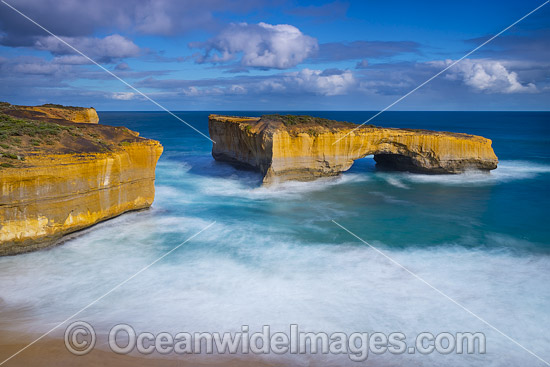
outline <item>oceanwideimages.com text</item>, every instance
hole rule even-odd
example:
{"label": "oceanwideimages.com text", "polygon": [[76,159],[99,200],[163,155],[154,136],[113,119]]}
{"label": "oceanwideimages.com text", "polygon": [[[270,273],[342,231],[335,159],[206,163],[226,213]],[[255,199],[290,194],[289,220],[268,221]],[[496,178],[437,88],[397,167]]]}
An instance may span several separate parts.
{"label": "oceanwideimages.com text", "polygon": [[[161,332],[157,333],[147,332],[137,332],[130,324],[117,324],[110,329],[107,342],[110,349],[116,354],[128,354],[134,352],[142,354],[151,354],[155,352],[161,354],[278,354],[346,354],[351,361],[360,362],[366,361],[371,353],[377,355],[388,353],[395,354],[429,354],[433,353],[446,354],[486,354],[486,338],[482,332],[442,332],[435,335],[429,332],[422,332],[410,339],[402,332],[385,333],[381,332],[355,332],[351,333],[339,332],[317,332],[301,330],[298,325],[292,323],[286,331],[274,331],[270,325],[264,325],[259,331],[252,331],[248,325],[242,325],[238,331],[230,332]],[[77,355],[87,354],[95,347],[97,337],[93,328],[89,323],[78,321],[69,325],[65,332],[65,345],[70,352]]]}

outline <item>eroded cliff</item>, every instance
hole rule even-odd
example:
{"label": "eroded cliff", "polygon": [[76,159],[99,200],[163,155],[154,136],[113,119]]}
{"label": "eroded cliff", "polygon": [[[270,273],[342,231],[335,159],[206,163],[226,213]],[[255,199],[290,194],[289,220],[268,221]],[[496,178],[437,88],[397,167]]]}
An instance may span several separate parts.
{"label": "eroded cliff", "polygon": [[163,149],[157,141],[142,138],[128,128],[86,123],[76,123],[66,120],[46,118],[42,120],[19,119],[0,113],[0,183],[1,187],[0,212],[0,255],[21,253],[55,244],[65,235],[129,211],[148,208],[154,200],[155,167]]}
{"label": "eroded cliff", "polygon": [[290,180],[311,180],[319,177],[336,175],[349,169],[355,160],[372,154],[378,164],[396,169],[428,173],[459,173],[469,169],[490,170],[497,168],[498,160],[491,146],[491,140],[479,136],[457,133],[410,129],[383,128],[370,125],[364,127],[349,123],[303,116],[293,116],[269,115],[256,118],[209,115],[209,129],[211,138],[216,142],[213,146],[212,155],[217,160],[224,161],[257,169],[264,174],[264,183],[268,184]]}
{"label": "eroded cliff", "polygon": [[78,123],[89,123],[96,124],[99,122],[99,118],[95,109],[93,108],[66,106],[55,104],[46,104],[39,106],[30,106],[12,105],[6,102],[0,102],[0,110],[5,114],[18,118],[22,118],[53,121],[68,121]]}

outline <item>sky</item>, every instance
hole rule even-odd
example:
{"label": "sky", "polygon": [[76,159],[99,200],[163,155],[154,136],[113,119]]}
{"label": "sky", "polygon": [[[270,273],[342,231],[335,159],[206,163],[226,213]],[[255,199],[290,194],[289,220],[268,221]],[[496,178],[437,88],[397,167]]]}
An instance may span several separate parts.
{"label": "sky", "polygon": [[[202,0],[198,1],[166,0],[3,0],[169,110],[382,110],[493,36],[542,4],[545,0],[499,1],[382,1]],[[550,4],[547,4],[488,44],[458,63],[394,106],[390,110],[550,110]],[[94,107],[99,110],[160,110],[154,104],[4,4],[0,2],[0,101],[28,105],[48,103]]]}

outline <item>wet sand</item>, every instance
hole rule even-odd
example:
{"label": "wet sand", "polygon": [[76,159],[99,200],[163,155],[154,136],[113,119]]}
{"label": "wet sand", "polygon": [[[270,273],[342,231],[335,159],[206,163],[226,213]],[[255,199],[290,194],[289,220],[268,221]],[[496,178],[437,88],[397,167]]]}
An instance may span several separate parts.
{"label": "wet sand", "polygon": [[[72,354],[66,349],[62,338],[45,337],[3,364],[2,367],[19,366],[42,366],[46,367],[57,366],[69,366],[73,367],[84,366],[115,366],[119,367],[144,366],[150,366],[169,367],[173,366],[190,367],[194,366],[199,367],[217,366],[240,367],[256,366],[260,367],[277,366],[254,358],[239,359],[232,356],[231,357],[203,355],[199,357],[193,356],[170,355],[166,357],[123,355],[119,355],[102,347],[97,346],[89,353],[83,356],[77,356]],[[12,331],[0,330],[0,364],[8,358],[26,346],[41,335],[26,335]]]}

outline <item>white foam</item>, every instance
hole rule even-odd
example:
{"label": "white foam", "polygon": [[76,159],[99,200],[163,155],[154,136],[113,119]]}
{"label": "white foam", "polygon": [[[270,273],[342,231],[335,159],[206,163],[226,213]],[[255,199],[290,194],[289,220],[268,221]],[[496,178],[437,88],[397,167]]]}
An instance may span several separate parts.
{"label": "white foam", "polygon": [[368,175],[354,174],[342,175],[334,177],[321,178],[313,181],[304,182],[296,181],[289,181],[264,187],[259,180],[259,176],[250,177],[244,176],[237,176],[236,174],[229,177],[222,178],[216,177],[201,177],[196,180],[194,185],[198,192],[208,196],[236,197],[257,200],[277,199],[278,200],[290,200],[295,199],[309,193],[326,190],[333,186],[351,183],[369,181]]}
{"label": "white foam", "polygon": [[[220,223],[179,249],[77,317],[89,321],[100,332],[105,332],[116,323],[130,323],[139,331],[235,331],[244,323],[256,330],[266,323],[276,330],[287,331],[290,323],[298,323],[301,329],[311,331],[364,331],[403,332],[411,337],[421,331],[439,332],[478,331],[486,333],[489,354],[485,356],[397,356],[385,355],[371,358],[381,364],[436,365],[462,366],[477,362],[485,366],[537,365],[535,359],[478,320],[369,248],[351,239],[348,243],[321,244],[301,243],[292,235],[264,225],[247,224],[239,227]],[[110,289],[207,224],[204,220],[187,217],[170,217],[156,218],[150,213],[137,213],[100,227],[87,235],[51,250],[0,259],[1,310],[28,310],[11,319],[17,329],[45,331]],[[390,249],[375,241],[376,246],[450,296],[534,351],[547,358],[550,337],[541,331],[541,326],[550,324],[548,309],[550,273],[550,257],[545,255],[516,255],[508,251],[489,251],[468,249],[450,244],[424,249],[417,247],[401,250]],[[336,365],[345,363],[345,359],[337,359]]]}
{"label": "white foam", "polygon": [[[360,331],[405,332],[409,338],[422,331],[438,332],[481,331],[487,335],[488,355],[372,356],[368,359],[376,365],[455,366],[471,365],[496,366],[536,365],[537,360],[468,313],[369,248],[351,238],[346,244],[329,242],[340,229],[330,227],[335,209],[321,207],[330,203],[315,202],[325,222],[319,226],[319,216],[293,227],[282,227],[265,221],[263,217],[224,219],[84,312],[77,318],[91,322],[100,333],[119,323],[129,323],[139,331],[168,332],[191,331],[234,331],[247,323],[253,330],[269,323],[274,330],[286,331],[292,322],[309,331]],[[5,320],[7,314],[13,328],[22,331],[45,331],[97,298],[207,225],[211,221],[194,216],[198,206],[225,201],[240,205],[242,200],[293,201],[309,194],[345,185],[375,180],[378,174],[350,174],[309,182],[289,182],[270,187],[260,187],[257,174],[237,171],[224,165],[216,174],[201,171],[211,163],[201,160],[193,163],[161,162],[157,179],[157,195],[153,210],[125,215],[97,226],[86,234],[53,249],[0,259],[0,319]],[[405,249],[389,249],[382,243],[374,243],[389,255],[510,336],[548,360],[550,337],[544,331],[550,320],[548,312],[550,296],[550,256],[512,251],[534,244],[499,234],[486,235],[486,243],[479,243],[471,237],[461,238],[461,246],[451,243],[425,249],[421,240]],[[392,186],[434,183],[449,185],[483,185],[533,177],[550,171],[550,167],[517,161],[504,161],[492,174],[469,173],[451,176],[437,176],[384,173],[381,178],[395,178]],[[308,243],[300,235],[305,229],[325,234],[327,243]],[[342,365],[349,362],[346,357],[318,356],[324,365]],[[375,191],[369,193],[392,203],[409,204],[386,193]],[[293,365],[308,365],[309,361],[298,356]],[[501,250],[481,250],[496,247]]]}
{"label": "white foam", "polygon": [[415,183],[436,183],[446,185],[472,185],[476,186],[485,185],[491,185],[518,180],[532,179],[542,174],[550,173],[550,166],[531,162],[530,161],[503,161],[499,163],[497,169],[489,172],[473,171],[468,171],[462,174],[442,175],[412,174],[414,173],[393,173],[403,180]]}
{"label": "white foam", "polygon": [[392,204],[407,205],[412,205],[412,203],[408,201],[399,199],[391,195],[386,194],[382,192],[377,191],[373,191],[369,194],[374,195],[380,197],[385,201],[388,203]]}
{"label": "white foam", "polygon": [[327,190],[334,186],[362,182],[367,182],[377,177],[381,178],[390,185],[402,189],[411,189],[410,184],[438,184],[456,186],[483,186],[519,180],[531,179],[550,172],[550,166],[527,161],[511,160],[500,162],[497,169],[489,172],[477,171],[468,171],[461,174],[439,175],[418,174],[405,172],[345,173],[335,177],[328,177],[306,182],[290,181],[265,187],[261,185],[261,175],[255,172],[237,170],[229,165],[216,162],[201,157],[196,159],[195,163],[184,162],[162,161],[160,165],[160,175],[163,180],[157,180],[157,187],[162,197],[172,200],[176,200],[183,203],[186,199],[178,196],[177,190],[171,190],[169,185],[185,181],[189,189],[207,196],[238,197],[254,200],[267,200],[271,199],[286,200],[292,200],[309,193]]}
{"label": "white foam", "polygon": [[389,184],[398,188],[405,189],[409,189],[410,187],[403,183],[401,179],[400,179],[394,175],[388,174],[385,174],[381,175]]}

